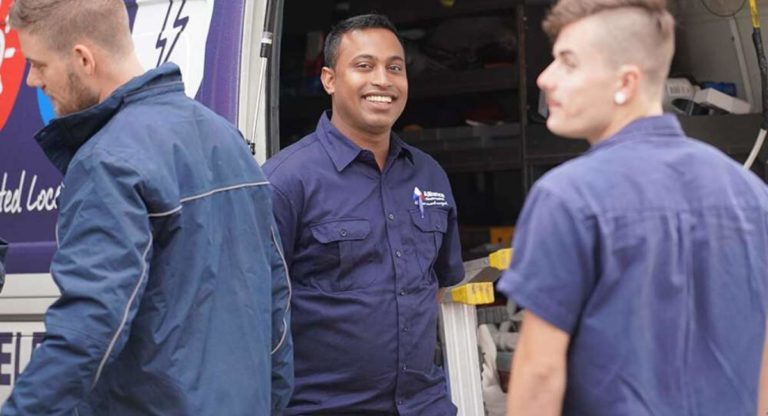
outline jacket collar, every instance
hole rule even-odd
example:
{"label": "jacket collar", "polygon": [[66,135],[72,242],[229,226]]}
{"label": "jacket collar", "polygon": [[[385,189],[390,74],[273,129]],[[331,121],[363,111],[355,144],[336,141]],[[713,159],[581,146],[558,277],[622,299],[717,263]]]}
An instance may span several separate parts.
{"label": "jacket collar", "polygon": [[141,97],[160,94],[165,92],[177,90],[183,91],[180,70],[175,64],[167,63],[131,80],[117,89],[101,103],[83,110],[54,120],[36,134],[35,138],[47,156],[58,170],[65,175],[69,164],[80,147],[100,130],[120,109],[125,102],[132,101]]}
{"label": "jacket collar", "polygon": [[[326,111],[322,115],[318,123],[316,131],[319,140],[334,164],[338,172],[342,171],[357,158],[363,149],[351,141],[332,124],[330,120],[331,111]],[[413,161],[411,151],[393,132],[390,137],[390,147],[388,159],[399,156],[403,154]]]}

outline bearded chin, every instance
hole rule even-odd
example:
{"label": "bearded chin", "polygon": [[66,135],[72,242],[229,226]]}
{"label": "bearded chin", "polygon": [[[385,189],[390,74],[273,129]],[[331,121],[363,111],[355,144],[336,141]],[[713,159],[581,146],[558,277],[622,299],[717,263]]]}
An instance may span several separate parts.
{"label": "bearded chin", "polygon": [[81,111],[96,105],[99,103],[99,96],[97,92],[89,88],[75,72],[70,70],[67,75],[68,77],[68,95],[66,103],[61,103],[59,111],[57,112],[59,117],[64,116]]}

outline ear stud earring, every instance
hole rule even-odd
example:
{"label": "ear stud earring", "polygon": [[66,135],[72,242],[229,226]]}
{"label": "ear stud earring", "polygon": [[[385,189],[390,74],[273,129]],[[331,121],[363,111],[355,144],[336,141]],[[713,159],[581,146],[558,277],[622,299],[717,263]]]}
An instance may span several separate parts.
{"label": "ear stud earring", "polygon": [[626,96],[623,92],[619,91],[614,95],[614,102],[618,105],[623,105],[626,101]]}

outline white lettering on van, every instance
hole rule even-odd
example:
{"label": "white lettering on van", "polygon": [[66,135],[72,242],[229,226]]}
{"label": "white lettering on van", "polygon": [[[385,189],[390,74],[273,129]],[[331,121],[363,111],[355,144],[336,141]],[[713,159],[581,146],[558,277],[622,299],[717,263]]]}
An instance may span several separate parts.
{"label": "white lettering on van", "polygon": [[57,210],[57,200],[61,193],[61,185],[55,188],[51,187],[38,190],[36,189],[37,175],[35,175],[32,179],[29,191],[27,197],[27,202],[26,207],[29,212],[47,212]]}
{"label": "white lettering on van", "polygon": [[8,172],[3,173],[2,180],[0,184],[0,214],[8,214],[13,215],[20,214],[24,212],[50,212],[58,209],[57,201],[62,191],[62,186],[52,187],[38,187],[38,175],[32,175],[31,180],[27,182],[28,176],[26,170],[21,170],[17,183],[12,179]]}
{"label": "white lettering on van", "polygon": [[24,185],[26,175],[26,171],[22,171],[17,188],[8,188],[8,174],[4,172],[2,183],[0,187],[0,212],[12,214],[18,214],[22,212],[21,203],[21,195]]}

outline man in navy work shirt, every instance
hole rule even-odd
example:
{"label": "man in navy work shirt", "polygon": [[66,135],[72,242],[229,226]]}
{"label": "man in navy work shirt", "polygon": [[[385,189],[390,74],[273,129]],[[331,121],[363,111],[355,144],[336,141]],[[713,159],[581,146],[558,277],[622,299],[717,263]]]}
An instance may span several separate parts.
{"label": "man in navy work shirt", "polygon": [[560,0],[545,20],[544,28],[554,40],[554,62],[538,77],[538,85],[546,94],[550,114],[546,126],[559,136],[588,139],[591,150],[547,174],[532,189],[518,222],[514,260],[499,284],[500,289],[526,309],[521,336],[512,368],[508,406],[509,415],[755,415],[765,345],[768,267],[768,191],[761,180],[710,146],[685,136],[676,118],[662,113],[663,87],[674,51],[674,21],[662,0]]}
{"label": "man in navy work shirt", "polygon": [[446,174],[431,157],[404,143],[390,131],[403,110],[408,96],[404,51],[392,23],[381,15],[365,15],[351,18],[338,24],[327,37],[322,82],[327,93],[332,96],[332,112],[321,115],[316,131],[284,150],[264,165],[274,191],[274,208],[294,289],[292,307],[295,352],[295,390],[286,414],[349,414],[452,415],[457,411],[449,399],[443,372],[433,364],[436,337],[438,288],[456,284],[463,276],[455,204]]}

